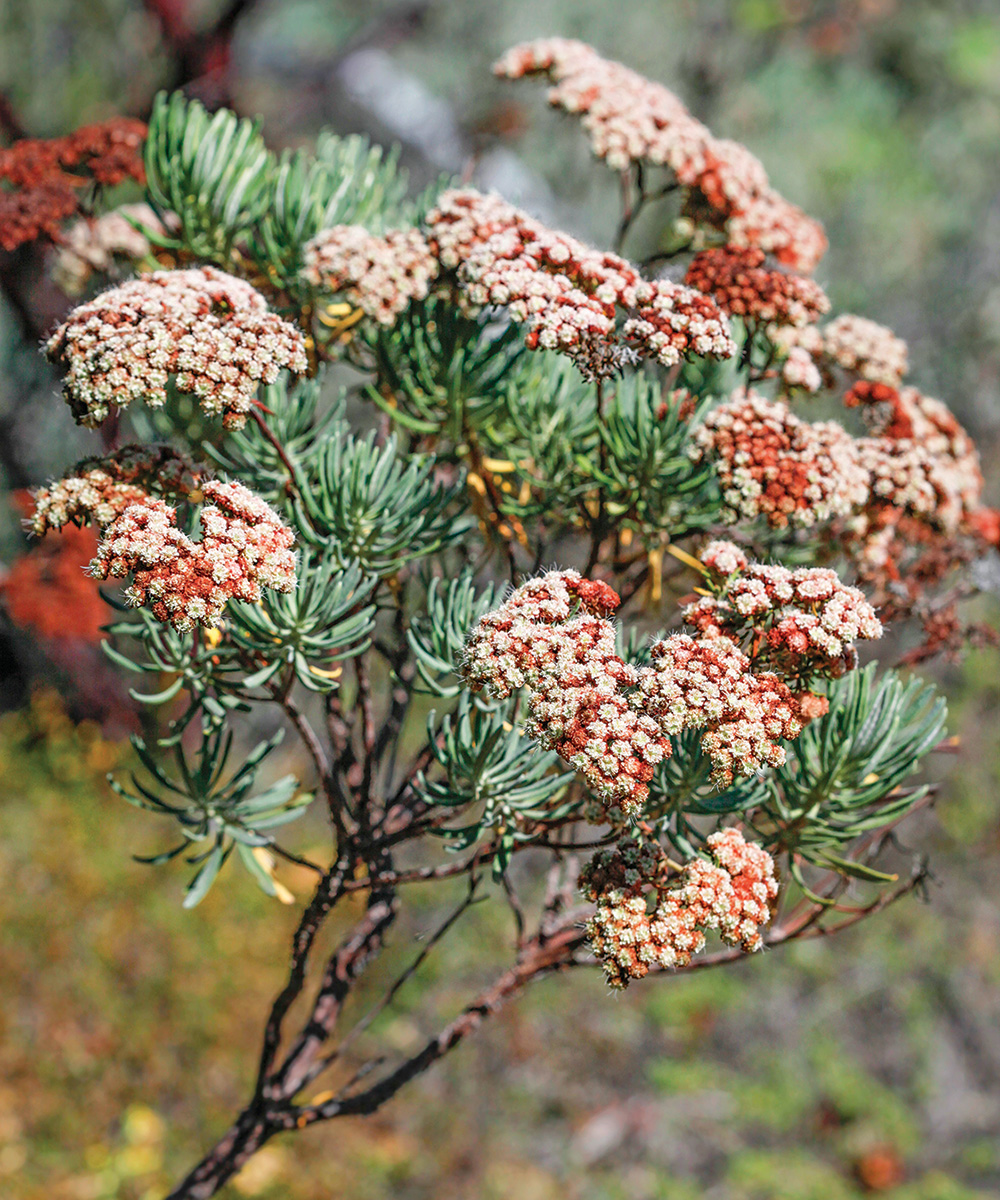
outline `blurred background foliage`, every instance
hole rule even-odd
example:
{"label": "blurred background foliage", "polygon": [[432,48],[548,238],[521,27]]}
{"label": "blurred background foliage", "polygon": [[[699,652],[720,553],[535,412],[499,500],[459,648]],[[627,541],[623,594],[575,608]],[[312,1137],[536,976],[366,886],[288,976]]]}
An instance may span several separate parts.
{"label": "blurred background foliage", "polygon": [[[618,181],[590,158],[577,128],[545,109],[543,88],[495,83],[488,66],[512,42],[551,34],[579,37],[671,87],[719,134],[744,141],[764,162],[777,187],[827,224],[832,246],[817,275],[838,309],[856,310],[890,325],[910,343],[914,382],[947,401],[981,444],[991,504],[1000,500],[1000,13],[994,0],[653,0],[623,5],[587,0],[368,0],[0,0],[0,122],[4,136],[55,135],[120,112],[144,116],[158,87],[183,85],[206,100],[260,115],[274,146],[305,143],[324,126],[398,143],[418,188],[445,172],[473,177],[583,237],[607,243],[614,222]],[[486,1200],[832,1200],[880,1193],[895,1200],[953,1200],[1000,1195],[1000,729],[1000,675],[995,654],[939,667],[963,747],[935,813],[903,831],[908,845],[930,845],[936,874],[928,907],[911,901],[833,943],[807,943],[726,970],[649,983],[611,1001],[598,975],[546,981],[376,1119],[321,1127],[289,1147],[269,1145],[228,1190],[269,1200],[475,1198]],[[0,727],[0,1195],[18,1200],[152,1200],[227,1119],[247,1088],[262,1011],[278,986],[294,915],[236,875],[193,913],[181,912],[182,872],[151,874],[128,856],[156,850],[155,817],[125,808],[101,781],[125,753],[116,739],[131,721],[121,684],[57,618],[75,593],[53,590],[52,615],[30,636],[6,627]],[[58,387],[14,308],[0,296],[0,468],[10,490],[37,483],[94,448],[93,434],[68,433]],[[485,968],[491,942],[510,933],[485,906],[380,1021],[390,1045],[415,1045],[427,1021],[450,1014]],[[14,504],[0,510],[0,562],[11,563],[24,547]],[[421,982],[437,982],[440,1010],[417,1013]],[[637,257],[656,232],[653,213],[629,247]],[[310,881],[283,866],[277,876],[298,897]]]}

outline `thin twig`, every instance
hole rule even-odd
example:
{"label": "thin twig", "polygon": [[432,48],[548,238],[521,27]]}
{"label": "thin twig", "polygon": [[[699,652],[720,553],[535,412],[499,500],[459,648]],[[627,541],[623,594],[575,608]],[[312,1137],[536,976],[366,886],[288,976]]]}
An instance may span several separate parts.
{"label": "thin twig", "polygon": [[434,948],[473,904],[479,879],[473,872],[470,876],[468,890],[462,901],[441,923],[415,957],[374,1005],[358,1021],[345,1036],[337,1047],[317,1063],[303,1082],[303,1086],[311,1082],[342,1057],[345,1051],[389,1006],[402,988],[418,971]]}

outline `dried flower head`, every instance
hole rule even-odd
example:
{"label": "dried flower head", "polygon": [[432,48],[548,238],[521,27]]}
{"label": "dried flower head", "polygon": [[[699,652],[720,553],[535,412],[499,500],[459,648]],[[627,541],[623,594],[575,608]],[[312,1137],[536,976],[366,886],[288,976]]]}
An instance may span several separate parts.
{"label": "dried flower head", "polygon": [[221,415],[226,428],[242,428],[260,384],[273,382],[283,367],[300,374],[308,369],[301,332],[268,310],[264,297],[248,284],[210,266],[182,270],[153,272],[109,290],[75,309],[45,344],[50,359],[69,369],[63,389],[76,419],[84,425],[100,425],[114,406],[123,407],[140,398],[155,407],[165,403],[171,377],[178,391],[196,395],[207,414]]}
{"label": "dried flower head", "polygon": [[12,623],[41,637],[51,639],[71,639],[95,643],[101,639],[101,627],[108,621],[109,609],[101,597],[94,581],[85,574],[86,565],[93,555],[97,544],[93,531],[71,527],[46,543],[33,546],[13,562],[8,570],[0,575],[0,597]]}
{"label": "dried flower head", "polygon": [[63,138],[56,140],[59,145],[58,154],[62,165],[73,168],[82,168],[99,184],[110,187],[115,186],[129,178],[141,183],[146,180],[142,160],[142,149],[147,130],[144,123],[133,118],[116,117],[103,122],[81,127]]}

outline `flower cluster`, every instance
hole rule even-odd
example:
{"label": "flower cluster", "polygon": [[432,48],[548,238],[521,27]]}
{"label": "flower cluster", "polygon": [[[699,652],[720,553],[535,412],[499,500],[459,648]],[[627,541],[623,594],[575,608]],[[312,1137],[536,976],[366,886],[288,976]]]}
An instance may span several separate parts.
{"label": "flower cluster", "polygon": [[548,94],[551,103],[581,117],[594,153],[619,172],[638,162],[669,168],[681,185],[690,189],[689,210],[711,224],[726,228],[728,242],[739,247],[758,247],[798,270],[812,271],[828,246],[822,227],[772,189],[762,164],[741,144],[715,138],[670,91],[615,62],[605,60],[586,44],[571,39],[551,38],[519,45],[506,53],[493,68],[498,76],[512,79],[542,74],[554,83]]}
{"label": "flower cluster", "polygon": [[813,394],[832,381],[823,356],[823,336],[821,330],[814,324],[795,326],[772,323],[766,327],[766,334],[773,347],[777,362],[776,369],[784,391],[798,391]]}
{"label": "flower cluster", "polygon": [[639,674],[616,653],[614,628],[607,617],[619,604],[618,596],[606,585],[582,579],[575,571],[551,572],[518,588],[499,609],[486,614],[470,634],[465,651],[464,676],[469,687],[502,699],[521,687],[529,692],[529,719],[525,731],[578,769],[601,801],[634,812],[646,796],[655,765],[670,753],[668,738],[655,721],[636,708],[625,691],[635,685]]}
{"label": "flower cluster", "polygon": [[147,204],[141,203],[123,205],[96,218],[79,218],[63,232],[52,267],[53,281],[68,295],[80,295],[93,274],[110,272],[118,261],[134,263],[151,254],[151,244],[139,226],[161,235],[168,233],[165,225]]}
{"label": "flower cluster", "polygon": [[6,148],[0,148],[0,181],[8,185],[0,190],[0,248],[9,251],[40,237],[58,238],[62,222],[79,210],[81,191],[89,181],[112,187],[129,177],[142,183],[144,176],[141,153],[146,127],[141,122],[127,118],[115,118],[103,123],[84,127],[64,137],[49,140],[23,139]]}
{"label": "flower cluster", "polygon": [[[765,765],[779,765],[785,760],[780,740],[797,737],[805,723],[826,711],[821,699],[807,692],[796,695],[777,673],[756,670],[757,664],[736,644],[739,634],[725,600],[704,600],[714,607],[691,611],[688,620],[699,629],[699,638],[677,633],[650,647],[651,665],[636,669],[617,654],[613,624],[608,619],[619,599],[607,585],[582,579],[575,571],[550,572],[521,586],[497,609],[485,614],[467,637],[462,673],[469,688],[502,700],[521,687],[528,692],[529,716],[524,731],[579,770],[600,802],[634,814],[645,799],[656,765],[671,754],[670,738],[686,729],[702,730],[702,749],[712,759],[712,780],[722,786]],[[854,611],[844,600],[861,594],[826,584],[826,573],[812,585],[818,597],[810,606],[794,607],[810,586],[808,573],[796,575],[771,652],[774,665],[791,677],[808,674],[824,652],[832,652],[834,633],[847,640]],[[713,544],[710,562],[737,566],[748,580],[778,568],[750,568],[734,546]],[[794,616],[809,633],[801,663],[787,647]],[[759,614],[738,612],[736,621],[760,620]],[[876,636],[861,622],[856,636]],[[741,580],[730,574],[728,587],[738,589]]]}
{"label": "flower cluster", "polygon": [[357,225],[341,225],[323,231],[305,247],[303,275],[314,287],[345,296],[368,316],[383,325],[391,325],[411,301],[425,299],[438,272],[438,262],[420,231],[413,229],[391,231],[382,236],[376,235]]}
{"label": "flower cluster", "polygon": [[70,527],[59,537],[33,547],[14,561],[9,570],[0,574],[0,598],[9,617],[14,624],[44,638],[80,640],[96,644],[101,638],[101,627],[107,622],[109,611],[94,582],[85,575],[84,568],[92,557],[97,544],[93,531]]}
{"label": "flower cluster", "polygon": [[751,952],[761,949],[763,943],[760,927],[770,922],[770,903],[777,898],[778,890],[773,858],[757,844],[747,842],[738,829],[730,827],[709,835],[706,845],[714,861],[714,865],[699,859],[692,860],[687,866],[680,896],[681,903],[695,918],[698,925],[705,929],[717,929],[723,941]]}
{"label": "flower cluster", "polygon": [[[762,665],[777,669],[786,678],[807,677],[815,673],[836,678],[855,665],[854,641],[881,638],[883,628],[873,609],[859,589],[844,584],[833,570],[814,567],[795,568],[747,562],[741,551],[728,543],[711,543],[702,557],[717,594],[702,597],[685,610],[685,621],[707,638],[721,637],[749,643],[755,666]],[[815,700],[808,702],[806,714],[810,719],[818,713],[809,709]]]}
{"label": "flower cluster", "polygon": [[261,599],[261,587],[288,593],[295,587],[294,534],[265,502],[239,483],[211,481],[204,486],[203,495],[210,503],[201,509],[202,540],[194,542],[176,526],[176,511],[156,496],[127,506],[106,528],[90,571],[97,578],[134,576],[125,598],[134,606],[149,605],[156,618],[184,631],[196,624],[211,626],[218,622],[230,598],[256,604]]}
{"label": "flower cluster", "polygon": [[692,435],[691,454],[697,459],[708,455],[714,460],[723,490],[723,518],[733,523],[764,515],[771,524],[780,528],[790,524],[809,526],[848,513],[868,500],[869,475],[859,461],[855,440],[836,422],[807,423],[798,418],[780,401],[771,402],[752,390],[741,391],[713,410]]}
{"label": "flower cluster", "polygon": [[[629,262],[609,252],[592,249],[568,235],[551,230],[498,197],[464,189],[444,193],[428,216],[429,239],[444,268],[455,269],[462,300],[471,307],[505,305],[514,320],[528,325],[527,346],[556,350],[571,356],[585,374],[597,376],[610,374],[630,352],[672,366],[689,353],[712,358],[729,358],[735,351],[725,319],[711,298],[681,284],[645,280]],[[619,329],[619,311],[627,318]]]}
{"label": "flower cluster", "polygon": [[[869,474],[871,494],[867,507],[846,525],[846,540],[864,575],[899,574],[895,565],[913,548],[942,537],[953,538],[963,526],[977,536],[979,514],[986,512],[981,505],[983,480],[975,445],[944,404],[909,387],[898,390],[887,385],[857,382],[844,399],[849,406],[861,405],[875,436],[858,439],[859,459]],[[945,563],[939,554],[931,555],[935,574]]]}
{"label": "flower cluster", "polygon": [[178,391],[196,395],[207,414],[221,415],[226,428],[242,428],[260,384],[273,382],[282,367],[301,374],[308,369],[304,344],[300,331],[268,310],[265,298],[250,285],[210,266],[182,270],[153,272],[109,290],[75,309],[45,344],[50,359],[68,368],[63,390],[78,422],[98,426],[108,415],[113,404],[121,408],[140,398],[155,406],[164,405],[171,376]]}
{"label": "flower cluster", "polygon": [[[752,391],[740,392],[711,412],[692,434],[691,455],[713,459],[723,490],[723,517],[733,523],[764,515],[772,526],[808,525],[837,518],[832,530],[868,582],[881,582],[880,594],[885,601],[888,582],[899,582],[903,561],[914,562],[914,547],[923,555],[935,538],[953,538],[961,532],[977,537],[983,480],[975,445],[945,405],[913,388],[862,379],[855,381],[843,399],[848,408],[860,408],[870,435],[856,438],[834,422],[808,423],[793,415],[783,401],[768,401]],[[815,340],[802,347],[792,344],[784,369],[785,383],[796,353],[800,353],[817,378],[801,380],[813,391],[820,386]],[[939,574],[945,560],[936,553],[924,561]],[[783,333],[823,335],[812,326],[802,330],[786,329]]]}
{"label": "flower cluster", "polygon": [[823,353],[831,362],[872,382],[897,385],[906,373],[908,364],[906,343],[886,327],[866,318],[850,314],[842,314],[823,328]]}
{"label": "flower cluster", "polygon": [[37,490],[34,495],[34,507],[28,528],[38,537],[71,523],[82,525],[92,522],[105,528],[130,505],[144,503],[153,488],[160,495],[180,497],[189,493],[188,479],[192,473],[191,463],[168,446],[149,446],[130,444],[104,457],[88,458],[77,464],[68,475]]}
{"label": "flower cluster", "polygon": [[684,729],[703,730],[700,747],[712,762],[711,780],[722,788],[731,785],[736,778],[768,766],[780,766],[786,759],[780,740],[797,738],[810,716],[803,710],[799,699],[775,673],[753,671],[750,658],[732,641],[720,634],[711,632],[697,639],[681,633],[656,642],[650,648],[652,665],[639,671],[639,687],[644,711],[653,716],[667,733],[676,734]]}
{"label": "flower cluster", "polygon": [[771,856],[759,846],[747,842],[735,827],[713,833],[706,841],[712,860],[694,858],[685,865],[674,887],[667,882],[664,854],[658,845],[631,837],[622,840],[614,850],[598,853],[581,875],[582,892],[598,906],[587,927],[588,940],[612,987],[622,988],[656,968],[684,967],[704,947],[706,930],[717,930],[724,941],[752,953],[764,945],[759,928],[770,921],[770,904],[779,892]]}
{"label": "flower cluster", "polygon": [[689,265],[685,280],[688,286],[712,296],[726,314],[749,320],[777,325],[800,326],[815,322],[829,307],[829,301],[820,286],[811,279],[765,268],[765,253],[757,247],[743,249],[727,246],[703,251],[696,254]]}

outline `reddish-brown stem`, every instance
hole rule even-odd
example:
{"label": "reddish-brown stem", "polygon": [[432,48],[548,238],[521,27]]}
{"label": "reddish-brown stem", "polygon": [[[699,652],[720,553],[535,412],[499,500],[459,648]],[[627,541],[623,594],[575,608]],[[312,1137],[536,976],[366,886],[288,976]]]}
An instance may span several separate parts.
{"label": "reddish-brown stem", "polygon": [[286,490],[290,495],[299,496],[299,490],[296,480],[295,468],[289,459],[284,448],[264,420],[258,408],[254,407],[249,412],[262,434],[274,449],[288,474],[288,479],[285,484]]}

